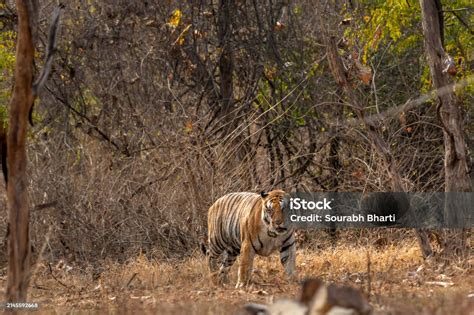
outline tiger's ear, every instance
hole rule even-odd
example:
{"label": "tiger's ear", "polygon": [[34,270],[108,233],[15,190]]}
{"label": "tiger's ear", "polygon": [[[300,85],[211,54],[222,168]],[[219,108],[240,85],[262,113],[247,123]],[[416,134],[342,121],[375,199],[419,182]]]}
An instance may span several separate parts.
{"label": "tiger's ear", "polygon": [[262,192],[261,190],[260,195],[262,198],[266,198],[269,194],[267,192],[263,191]]}

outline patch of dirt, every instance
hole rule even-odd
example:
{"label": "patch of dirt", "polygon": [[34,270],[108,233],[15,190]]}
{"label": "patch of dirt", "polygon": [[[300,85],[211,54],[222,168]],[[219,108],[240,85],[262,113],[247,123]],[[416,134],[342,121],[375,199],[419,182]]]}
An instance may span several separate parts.
{"label": "patch of dirt", "polygon": [[[203,256],[197,254],[184,260],[162,261],[150,260],[141,255],[123,264],[105,260],[100,266],[73,266],[63,261],[53,264],[43,262],[37,266],[32,277],[29,301],[40,303],[38,314],[50,314],[83,311],[93,314],[113,313],[122,314],[136,313],[149,314],[233,314],[247,302],[269,303],[278,298],[295,298],[299,292],[299,283],[286,280],[277,256],[256,259],[252,285],[244,289],[235,289],[237,265],[232,268],[229,284],[222,287],[211,284],[208,275],[206,261]],[[378,314],[473,314],[474,304],[474,276],[471,265],[454,264],[443,266],[431,261],[423,261],[415,244],[409,243],[398,246],[374,247],[359,247],[339,246],[321,251],[298,250],[297,267],[300,279],[307,277],[320,277],[326,281],[349,285],[359,288],[368,295],[371,303]],[[5,288],[6,282],[5,269],[0,274],[0,288]]]}

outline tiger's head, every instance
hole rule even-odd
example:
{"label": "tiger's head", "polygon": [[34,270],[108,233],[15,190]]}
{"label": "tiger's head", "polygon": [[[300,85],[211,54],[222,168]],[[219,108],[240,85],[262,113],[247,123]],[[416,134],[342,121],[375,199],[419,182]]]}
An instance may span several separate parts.
{"label": "tiger's head", "polygon": [[286,194],[283,190],[274,190],[269,192],[261,192],[260,195],[262,199],[262,210],[261,217],[264,224],[267,230],[268,236],[272,237],[276,237],[285,233],[288,231],[288,227],[285,224],[285,212],[288,205],[288,198],[285,198]]}

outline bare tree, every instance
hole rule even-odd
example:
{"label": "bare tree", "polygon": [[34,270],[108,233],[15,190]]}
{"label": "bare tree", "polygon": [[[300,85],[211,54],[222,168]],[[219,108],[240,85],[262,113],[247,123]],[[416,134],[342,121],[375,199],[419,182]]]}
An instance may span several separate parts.
{"label": "bare tree", "polygon": [[[30,257],[29,220],[29,206],[27,186],[27,175],[26,171],[27,165],[26,142],[27,129],[33,107],[34,101],[45,82],[51,69],[52,57],[56,49],[56,39],[58,30],[59,14],[62,6],[58,7],[54,13],[49,35],[44,67],[35,82],[33,82],[34,74],[33,63],[34,59],[38,13],[38,1],[32,0],[28,1],[16,0],[18,19],[18,34],[14,80],[15,78],[14,89],[10,105],[9,120],[6,151],[2,146],[2,157],[7,157],[7,169],[3,168],[7,189],[7,200],[9,217],[8,232],[8,268],[7,301],[26,301],[29,279]],[[4,134],[3,129],[0,136]]]}
{"label": "bare tree", "polygon": [[[462,105],[452,90],[438,96],[437,113],[443,129],[445,152],[444,166],[445,172],[445,192],[472,192],[468,163],[468,158],[462,120]],[[449,75],[452,71],[452,59],[445,51],[443,47],[443,37],[444,32],[442,8],[440,0],[420,0],[422,12],[422,22],[425,47],[434,88],[439,89],[448,86],[451,82]],[[452,198],[448,194],[445,205],[445,217],[448,224],[460,222],[469,209],[465,209],[464,201],[457,198]],[[466,246],[466,233],[462,230],[446,232],[444,247],[446,254],[462,251]]]}
{"label": "bare tree", "polygon": [[7,300],[12,301],[26,301],[27,291],[29,279],[30,254],[29,235],[29,209],[27,189],[27,176],[26,172],[27,160],[25,147],[29,112],[34,100],[33,93],[33,72],[34,42],[32,29],[36,21],[36,12],[37,2],[17,0],[16,4],[18,15],[18,35],[15,70],[15,85],[10,106],[9,129],[7,139],[8,156],[7,160],[9,180],[7,187],[7,193],[9,217],[9,228],[8,251],[9,258],[8,267]]}

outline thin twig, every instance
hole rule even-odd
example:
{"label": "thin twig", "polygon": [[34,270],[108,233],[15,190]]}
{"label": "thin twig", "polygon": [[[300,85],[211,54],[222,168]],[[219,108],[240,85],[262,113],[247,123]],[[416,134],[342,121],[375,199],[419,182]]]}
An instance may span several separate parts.
{"label": "thin twig", "polygon": [[55,201],[53,201],[37,205],[36,205],[31,209],[31,213],[32,212],[43,210],[49,208],[55,207],[57,204],[58,203],[56,199]]}
{"label": "thin twig", "polygon": [[129,287],[131,283],[135,278],[138,274],[136,273],[134,273],[130,279],[124,287],[124,288],[128,288]]}

